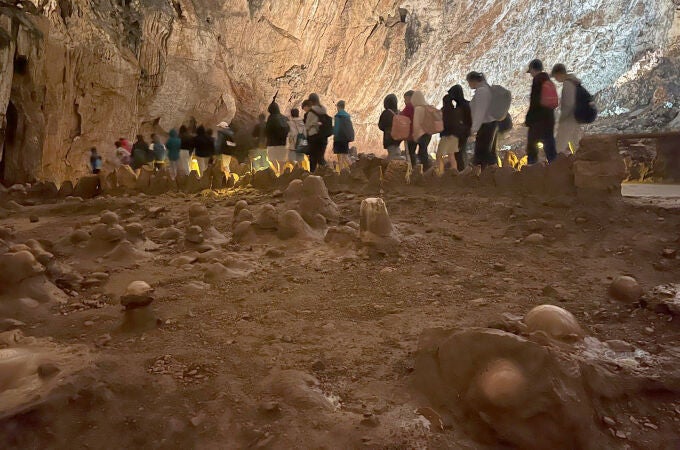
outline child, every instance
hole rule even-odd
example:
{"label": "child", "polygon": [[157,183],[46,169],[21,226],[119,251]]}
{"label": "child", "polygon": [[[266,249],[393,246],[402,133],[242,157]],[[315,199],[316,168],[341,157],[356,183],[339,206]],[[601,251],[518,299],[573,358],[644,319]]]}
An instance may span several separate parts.
{"label": "child", "polygon": [[96,147],[92,147],[91,150],[90,163],[93,175],[94,174],[100,174],[103,163],[102,165],[102,159],[100,155],[98,155]]}

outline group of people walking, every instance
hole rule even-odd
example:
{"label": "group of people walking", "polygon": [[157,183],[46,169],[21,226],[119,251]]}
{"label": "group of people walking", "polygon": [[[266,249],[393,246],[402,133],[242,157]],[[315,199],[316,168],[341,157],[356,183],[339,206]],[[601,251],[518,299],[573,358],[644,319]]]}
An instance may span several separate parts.
{"label": "group of people walking", "polygon": [[[467,166],[466,151],[469,139],[475,138],[472,164],[483,168],[498,164],[499,139],[513,127],[510,111],[512,94],[502,86],[489,84],[482,73],[472,71],[466,77],[469,88],[475,92],[470,102],[466,99],[463,87],[458,84],[450,88],[442,100],[442,107],[438,109],[428,103],[422,91],[407,91],[403,96],[404,108],[400,111],[397,96],[390,93],[384,100],[384,108],[377,125],[383,133],[383,146],[391,160],[407,159],[412,167],[420,164],[425,172],[433,165],[427,150],[434,135],[440,135],[436,156],[437,168],[441,173],[448,167],[454,170],[462,170]],[[312,93],[301,105],[301,110],[293,107],[288,118],[283,113],[274,96],[268,108],[268,115],[261,114],[252,132],[255,144],[248,154],[253,171],[271,167],[279,176],[288,163],[301,164],[311,172],[327,164],[325,155],[331,136],[338,171],[351,168],[350,145],[355,139],[354,125],[343,100],[337,101],[335,117],[330,117],[318,94]],[[524,121],[527,128],[527,163],[532,164],[538,162],[539,149],[543,149],[547,162],[552,162],[559,152],[573,152],[580,137],[582,124],[594,122],[597,114],[592,97],[577,78],[568,72],[563,64],[554,65],[550,76],[546,73],[542,62],[537,59],[530,62],[527,71],[533,77],[529,108]],[[172,176],[187,175],[195,168],[201,175],[212,161],[221,164],[224,171],[228,171],[235,144],[234,133],[225,121],[217,125],[217,132],[199,125],[193,133],[185,126],[171,130],[164,143],[158,135],[152,134],[149,144],[140,134],[133,145],[123,137],[115,143],[118,163],[129,164],[134,170],[148,164],[158,170],[166,166]],[[90,162],[94,173],[101,171],[102,159],[93,147]],[[561,100],[552,79],[563,84]],[[558,133],[555,139],[556,111],[560,107]]]}
{"label": "group of people walking", "polygon": [[[399,112],[397,96],[391,93],[384,100],[384,110],[377,124],[383,133],[383,145],[390,159],[403,159],[400,143],[405,142],[405,154],[413,166],[421,164],[426,171],[431,165],[428,148],[433,135],[438,133],[440,137],[436,159],[442,172],[445,166],[462,171],[467,164],[465,149],[470,138],[475,138],[473,164],[483,168],[498,163],[499,138],[513,128],[512,120],[509,114],[512,98],[511,92],[501,86],[490,86],[483,73],[473,71],[467,74],[466,81],[475,94],[470,102],[466,99],[462,85],[452,86],[443,98],[443,106],[439,111],[427,103],[422,91],[407,91],[404,95],[404,108]],[[594,121],[597,114],[592,97],[577,78],[568,72],[563,64],[556,64],[551,71],[552,78],[563,84],[561,102],[550,75],[546,74],[541,60],[532,60],[527,71],[533,77],[529,109],[524,123],[528,127],[527,146],[527,157],[529,165],[538,162],[539,149],[543,149],[546,159],[550,164],[557,156],[558,152],[573,152],[580,138],[582,125]],[[555,134],[555,112],[561,104],[557,140]]]}
{"label": "group of people walking", "polygon": [[256,169],[265,168],[270,165],[277,174],[281,174],[287,162],[302,163],[308,159],[310,172],[314,172],[317,167],[326,165],[325,155],[329,138],[333,136],[333,153],[338,156],[338,170],[349,169],[351,164],[350,153],[350,144],[356,138],[351,117],[347,112],[345,101],[341,100],[336,103],[337,112],[332,119],[329,115],[326,107],[322,105],[318,94],[312,93],[301,105],[303,116],[298,108],[292,108],[289,119],[281,113],[275,96],[268,108],[269,116],[260,115],[258,124],[254,127],[252,135],[257,141],[256,147],[248,154]]}

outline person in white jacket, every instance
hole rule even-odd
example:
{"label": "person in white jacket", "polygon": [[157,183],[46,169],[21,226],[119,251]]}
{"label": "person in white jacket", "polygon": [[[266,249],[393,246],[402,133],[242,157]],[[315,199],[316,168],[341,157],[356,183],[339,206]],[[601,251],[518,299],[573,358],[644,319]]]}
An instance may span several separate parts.
{"label": "person in white jacket", "polygon": [[470,72],[466,78],[470,88],[475,92],[470,104],[471,109],[472,121],[471,135],[476,136],[473,165],[479,165],[483,168],[497,164],[496,143],[498,128],[498,123],[495,118],[491,116],[490,109],[493,99],[492,91],[483,74],[478,72]]}
{"label": "person in white jacket", "polygon": [[556,141],[557,151],[562,153],[569,154],[575,152],[581,137],[582,131],[581,126],[575,118],[576,99],[577,87],[581,84],[580,80],[573,75],[568,73],[565,64],[556,64],[553,68],[551,74],[554,79],[563,85],[562,89],[560,114]]}
{"label": "person in white jacket", "polygon": [[[425,113],[425,108],[429,106],[422,91],[414,91],[411,101],[414,108],[413,129],[413,140],[417,145],[418,149],[417,153],[418,159],[423,168],[423,172],[428,171],[430,164],[428,149],[432,136],[424,131],[423,124]],[[412,166],[415,167],[415,163],[413,160],[413,156],[411,156],[412,160],[411,161]]]}

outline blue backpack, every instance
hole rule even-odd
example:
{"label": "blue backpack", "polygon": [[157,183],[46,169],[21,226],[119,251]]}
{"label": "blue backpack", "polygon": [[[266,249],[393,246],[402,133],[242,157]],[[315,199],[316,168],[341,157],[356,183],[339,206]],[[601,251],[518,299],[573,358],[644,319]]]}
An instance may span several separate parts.
{"label": "blue backpack", "polygon": [[574,112],[574,116],[577,122],[583,124],[588,124],[592,123],[596,120],[598,113],[596,106],[595,107],[593,96],[585,89],[580,82],[576,87],[576,104]]}

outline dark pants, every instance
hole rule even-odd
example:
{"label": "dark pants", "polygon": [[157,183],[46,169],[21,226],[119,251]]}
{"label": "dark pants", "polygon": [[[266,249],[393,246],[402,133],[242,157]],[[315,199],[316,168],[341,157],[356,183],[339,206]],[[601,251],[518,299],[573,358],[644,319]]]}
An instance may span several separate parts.
{"label": "dark pants", "polygon": [[419,163],[423,165],[423,170],[425,171],[430,167],[429,155],[427,151],[429,144],[431,140],[431,135],[425,134],[416,142],[408,141],[408,149],[412,166],[416,166],[416,148]]}
{"label": "dark pants", "polygon": [[457,161],[458,170],[461,171],[465,169],[467,156],[466,152],[466,148],[468,140],[468,136],[463,138],[459,138],[459,145],[458,147],[459,151],[455,155],[456,163]]}
{"label": "dark pants", "polygon": [[527,150],[528,164],[534,164],[538,162],[539,143],[542,144],[545,155],[548,162],[552,162],[557,156],[556,144],[554,134],[554,122],[547,122],[545,123],[538,123],[529,127],[527,141]]}
{"label": "dark pants", "polygon": [[475,144],[474,159],[474,164],[482,166],[482,168],[489,166],[496,165],[498,162],[496,150],[496,145],[498,122],[490,122],[482,125],[478,131]]}
{"label": "dark pants", "polygon": [[310,165],[310,172],[314,173],[317,167],[326,165],[325,156],[326,148],[328,143],[327,139],[319,137],[318,135],[314,135],[308,137],[308,145]]}

